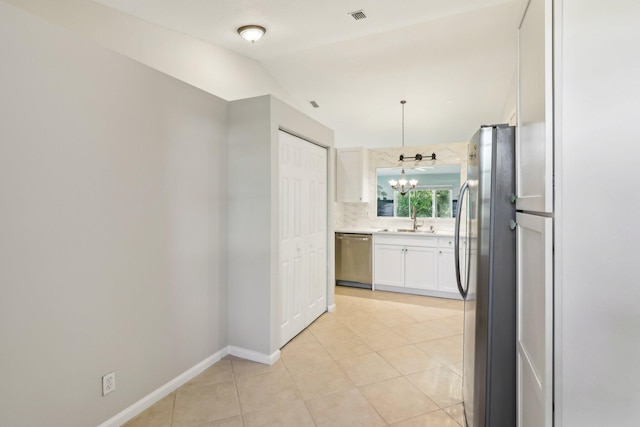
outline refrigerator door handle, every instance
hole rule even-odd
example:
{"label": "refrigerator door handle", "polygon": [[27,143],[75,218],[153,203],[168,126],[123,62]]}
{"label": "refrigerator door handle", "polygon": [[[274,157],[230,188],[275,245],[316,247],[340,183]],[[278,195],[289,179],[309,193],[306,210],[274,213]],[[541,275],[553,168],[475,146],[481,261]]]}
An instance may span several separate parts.
{"label": "refrigerator door handle", "polygon": [[463,287],[461,279],[460,262],[460,255],[459,251],[460,247],[460,228],[462,208],[464,200],[464,196],[469,190],[469,181],[466,181],[460,189],[460,199],[458,204],[455,224],[454,253],[456,276],[457,285],[460,295],[465,299],[467,295],[468,288]]}

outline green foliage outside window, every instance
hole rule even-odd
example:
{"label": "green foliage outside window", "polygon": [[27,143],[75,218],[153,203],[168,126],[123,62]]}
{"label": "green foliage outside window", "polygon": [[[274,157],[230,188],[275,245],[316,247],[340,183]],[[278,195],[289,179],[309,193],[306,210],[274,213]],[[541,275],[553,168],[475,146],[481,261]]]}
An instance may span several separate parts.
{"label": "green foliage outside window", "polygon": [[397,195],[397,204],[398,204],[397,208],[396,217],[409,217],[409,205],[410,193],[405,194],[404,196],[399,193]]}
{"label": "green foliage outside window", "polygon": [[450,198],[450,190],[436,190],[437,216],[439,218],[451,218],[452,216]]}
{"label": "green foliage outside window", "polygon": [[434,217],[434,195],[436,200],[435,206],[436,212],[436,217],[441,218],[451,218],[450,190],[415,190],[403,196],[400,194],[397,195],[397,208],[396,217],[411,217],[413,206],[417,207],[416,208],[417,217],[425,217],[430,218]]}

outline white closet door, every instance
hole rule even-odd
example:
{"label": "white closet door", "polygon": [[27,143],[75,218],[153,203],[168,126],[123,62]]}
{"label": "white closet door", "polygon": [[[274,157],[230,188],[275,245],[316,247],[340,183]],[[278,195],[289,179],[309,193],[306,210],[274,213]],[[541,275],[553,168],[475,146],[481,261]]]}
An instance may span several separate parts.
{"label": "white closet door", "polygon": [[517,260],[518,264],[517,287],[517,389],[518,403],[517,407],[518,427],[552,427],[553,404],[553,337],[552,333],[553,321],[552,234],[552,218],[516,213],[517,229]]}
{"label": "white closet door", "polygon": [[302,156],[302,147],[280,137],[279,151],[280,189],[279,211],[280,227],[279,263],[280,267],[279,275],[281,316],[281,337],[293,337],[297,332],[305,327],[304,302],[303,289],[300,287],[307,270],[306,259],[303,253],[303,236],[302,211],[303,207]]}
{"label": "white closet door", "polygon": [[310,284],[307,294],[307,319],[305,327],[326,311],[327,303],[327,203],[327,150],[323,148],[307,142],[301,141],[306,144],[305,148],[309,166],[307,171],[308,197],[307,222],[308,230],[309,275],[308,279]]}
{"label": "white closet door", "polygon": [[287,342],[301,331],[326,310],[327,282],[327,150],[311,143],[281,131],[279,135],[279,145],[280,161],[279,167],[280,197],[279,203],[280,235],[280,276],[279,280],[281,308],[281,346]]}

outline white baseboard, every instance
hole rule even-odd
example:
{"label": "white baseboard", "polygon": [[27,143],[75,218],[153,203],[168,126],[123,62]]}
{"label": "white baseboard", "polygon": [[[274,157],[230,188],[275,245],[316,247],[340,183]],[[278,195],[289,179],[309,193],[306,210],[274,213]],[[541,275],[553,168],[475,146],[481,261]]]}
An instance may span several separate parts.
{"label": "white baseboard", "polygon": [[228,354],[245,359],[268,365],[273,365],[280,357],[280,350],[276,350],[275,352],[270,355],[246,349],[233,346],[227,346]]}
{"label": "white baseboard", "polygon": [[119,427],[139,414],[189,381],[220,360],[228,354],[229,347],[226,347],[208,357],[191,368],[159,388],[149,394],[114,416],[97,427]]}
{"label": "white baseboard", "polygon": [[422,289],[401,287],[382,285],[376,285],[375,290],[418,295],[429,296],[434,297],[451,299],[458,300],[463,300],[459,293],[451,292],[438,291]]}
{"label": "white baseboard", "polygon": [[119,427],[177,389],[191,380],[224,357],[229,354],[245,359],[269,365],[275,363],[280,357],[280,349],[270,355],[242,348],[231,346],[227,346],[194,366],[117,414],[101,424],[97,427]]}
{"label": "white baseboard", "polygon": [[332,304],[327,307],[327,311],[330,312],[331,312],[335,311],[336,307],[336,303]]}

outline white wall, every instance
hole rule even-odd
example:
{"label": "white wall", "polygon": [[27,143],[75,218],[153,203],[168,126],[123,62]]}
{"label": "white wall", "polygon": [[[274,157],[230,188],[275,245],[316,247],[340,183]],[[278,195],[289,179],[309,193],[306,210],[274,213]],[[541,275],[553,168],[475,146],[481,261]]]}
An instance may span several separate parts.
{"label": "white wall", "polygon": [[516,70],[510,83],[508,93],[505,102],[503,110],[502,119],[502,123],[507,123],[515,126],[517,121],[516,119],[517,113],[517,79],[518,75]]}
{"label": "white wall", "polygon": [[[123,57],[12,7],[0,2],[0,203],[0,426],[95,426],[226,346],[226,197],[226,102]],[[115,369],[118,389],[107,397],[101,397],[101,376]]]}
{"label": "white wall", "polygon": [[92,41],[226,100],[234,100],[268,94],[272,94],[294,105],[290,96],[257,61],[186,35],[137,18],[88,0],[0,0],[24,9],[49,21],[69,29]]}
{"label": "white wall", "polygon": [[638,269],[640,232],[637,216],[640,206],[637,188],[638,161],[640,154],[638,116],[640,109],[640,34],[638,30],[640,3],[635,0],[604,2],[577,0],[556,1],[557,42],[556,81],[556,161],[555,318],[556,349],[555,373],[556,427],[614,426],[619,427],[637,426],[640,418],[640,282]]}

